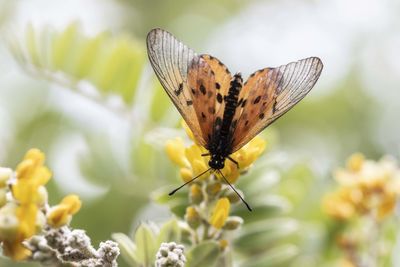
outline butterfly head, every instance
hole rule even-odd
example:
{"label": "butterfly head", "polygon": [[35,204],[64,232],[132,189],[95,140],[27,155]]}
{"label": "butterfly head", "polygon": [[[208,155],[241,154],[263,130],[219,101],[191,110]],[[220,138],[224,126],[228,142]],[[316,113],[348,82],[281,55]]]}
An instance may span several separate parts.
{"label": "butterfly head", "polygon": [[223,156],[217,155],[211,155],[211,157],[208,164],[212,169],[217,170],[223,169],[224,167],[225,158]]}

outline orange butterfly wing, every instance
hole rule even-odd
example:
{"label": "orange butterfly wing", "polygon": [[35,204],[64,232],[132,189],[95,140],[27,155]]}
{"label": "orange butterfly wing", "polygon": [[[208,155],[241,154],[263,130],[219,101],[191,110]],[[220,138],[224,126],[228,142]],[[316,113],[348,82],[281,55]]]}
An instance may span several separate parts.
{"label": "orange butterfly wing", "polygon": [[190,65],[198,55],[191,49],[178,40],[170,33],[161,29],[154,29],[147,35],[147,49],[150,62],[161,84],[176,107],[193,133],[198,143],[204,146],[206,145],[206,141],[202,133],[193,103],[192,94],[188,86],[188,74]]}
{"label": "orange butterfly wing", "polygon": [[244,85],[239,96],[239,103],[241,104],[236,111],[234,119],[238,122],[231,127],[232,143],[232,152],[235,152],[248,142],[269,125],[292,108],[296,104],[305,97],[315,84],[319,77],[323,67],[321,60],[315,57],[311,57],[305,59],[275,68],[267,68],[256,72],[252,74]]}
{"label": "orange butterfly wing", "polygon": [[198,143],[206,147],[214,133],[215,121],[218,118],[222,120],[224,105],[223,97],[227,94],[232,77],[228,69],[217,59],[209,55],[198,55],[192,50],[174,37],[173,35],[161,29],[154,29],[148,34],[147,41],[148,54],[150,62],[160,82],[176,107],[193,133]]}
{"label": "orange butterfly wing", "polygon": [[228,69],[217,59],[208,55],[201,55],[200,57],[195,57],[190,65],[188,75],[188,85],[192,94],[193,104],[206,144],[210,144],[212,136],[216,134],[218,130],[216,120],[222,121],[225,104],[223,97],[227,95],[232,77]]}

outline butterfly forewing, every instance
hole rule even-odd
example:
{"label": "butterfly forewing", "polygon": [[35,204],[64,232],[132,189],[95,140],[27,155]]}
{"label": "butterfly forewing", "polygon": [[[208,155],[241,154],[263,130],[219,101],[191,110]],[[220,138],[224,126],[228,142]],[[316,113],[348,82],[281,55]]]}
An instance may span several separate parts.
{"label": "butterfly forewing", "polygon": [[154,29],[147,35],[147,45],[149,60],[160,82],[176,107],[193,133],[198,143],[206,147],[206,141],[202,132],[193,104],[192,95],[188,86],[188,72],[190,65],[197,56],[195,52],[179,41],[171,34],[161,29]]}
{"label": "butterfly forewing", "polygon": [[252,74],[242,89],[241,95],[239,99],[243,98],[242,101],[246,101],[244,106],[239,106],[240,110],[236,111],[235,115],[237,123],[232,131],[232,152],[236,151],[248,142],[269,125],[289,110],[303,98],[312,88],[318,79],[322,70],[323,65],[319,58],[312,57],[275,68],[267,68]]}

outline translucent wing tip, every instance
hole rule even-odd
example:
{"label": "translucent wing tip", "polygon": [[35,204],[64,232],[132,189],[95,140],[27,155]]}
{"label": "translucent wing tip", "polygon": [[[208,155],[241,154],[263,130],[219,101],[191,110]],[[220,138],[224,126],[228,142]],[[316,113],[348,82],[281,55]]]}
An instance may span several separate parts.
{"label": "translucent wing tip", "polygon": [[312,65],[315,66],[316,71],[319,73],[321,72],[324,66],[321,59],[318,57],[309,57],[308,60],[312,61]]}

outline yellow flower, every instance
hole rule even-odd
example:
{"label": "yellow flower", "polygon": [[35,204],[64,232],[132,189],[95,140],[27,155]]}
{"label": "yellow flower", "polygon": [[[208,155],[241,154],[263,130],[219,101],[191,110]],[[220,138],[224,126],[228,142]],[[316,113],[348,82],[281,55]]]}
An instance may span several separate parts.
{"label": "yellow flower", "polygon": [[347,259],[343,258],[345,259],[341,259],[339,262],[338,267],[356,267],[356,266],[351,260]]}
{"label": "yellow flower", "polygon": [[347,162],[347,168],[336,171],[335,178],[338,182],[340,186],[338,190],[325,198],[323,206],[326,212],[332,216],[339,219],[348,219],[355,215],[371,214],[378,220],[382,220],[393,213],[397,200],[400,194],[400,170],[395,161],[389,158],[384,158],[377,162],[370,160],[366,160],[362,154],[357,153],[352,155]]}
{"label": "yellow flower", "polygon": [[47,215],[47,223],[52,226],[55,227],[60,227],[65,225],[69,223],[73,215],[78,212],[81,207],[81,202],[78,196],[74,195],[67,195],[61,202],[61,203],[51,208]]}
{"label": "yellow flower", "polygon": [[[8,218],[15,218],[13,226],[4,222],[0,225],[1,239],[3,243],[4,253],[8,256],[15,260],[22,260],[29,256],[31,252],[22,245],[22,241],[34,235],[38,231],[37,218],[39,206],[44,204],[44,194],[42,186],[48,182],[51,176],[50,171],[44,166],[45,156],[39,149],[31,149],[26,154],[22,162],[17,166],[16,175],[16,179],[12,184],[11,192],[16,204],[8,203],[0,209],[0,213]],[[3,233],[9,233],[6,235]],[[12,227],[17,226],[17,228]]]}
{"label": "yellow flower", "polygon": [[229,215],[230,207],[230,203],[227,197],[219,199],[215,206],[210,220],[210,224],[214,226],[215,228],[220,229],[223,227]]}
{"label": "yellow flower", "polygon": [[325,196],[323,202],[323,208],[326,213],[335,218],[341,220],[346,220],[352,217],[355,213],[355,209],[354,205],[352,205],[351,201],[350,203],[346,197],[344,197],[344,193],[348,193],[347,192],[341,193],[343,192],[336,192]]}
{"label": "yellow flower", "polygon": [[13,197],[17,200],[22,204],[27,204],[40,202],[41,197],[38,193],[38,188],[43,185],[47,183],[51,177],[51,173],[47,167],[43,166],[44,161],[45,157],[41,151],[37,149],[30,149],[26,154],[23,161],[18,165],[16,171],[17,175],[17,179],[16,183],[12,187]]}
{"label": "yellow flower", "polygon": [[[208,165],[209,157],[200,156],[209,152],[203,147],[195,143],[189,147],[185,148],[182,139],[178,138],[177,139],[169,140],[166,145],[166,151],[170,159],[181,168],[180,173],[182,178],[185,182],[205,171],[210,167]],[[253,162],[261,155],[265,148],[266,142],[261,138],[257,136],[242,148],[231,155],[232,158],[239,163],[239,170],[235,163],[229,160],[225,160],[225,166],[221,171],[230,183],[235,183],[240,175],[240,173],[250,167]],[[191,140],[195,141],[195,140],[188,126],[183,121],[182,125]]]}

